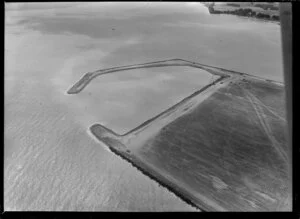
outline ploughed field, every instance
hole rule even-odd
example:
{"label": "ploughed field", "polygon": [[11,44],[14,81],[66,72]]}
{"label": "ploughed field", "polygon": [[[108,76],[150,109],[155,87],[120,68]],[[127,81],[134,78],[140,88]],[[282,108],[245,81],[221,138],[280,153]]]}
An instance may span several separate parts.
{"label": "ploughed field", "polygon": [[256,211],[279,210],[284,207],[283,203],[287,197],[287,166],[288,162],[285,133],[284,106],[283,90],[275,86],[271,86],[263,82],[237,82],[221,89],[203,102],[192,112],[179,118],[163,128],[157,135],[152,137],[134,153],[143,160],[155,166],[161,171],[169,174],[177,180],[188,186],[191,193],[199,193],[209,199],[211,203],[209,207],[215,210],[246,211],[251,210]]}
{"label": "ploughed field", "polygon": [[288,167],[290,160],[286,140],[286,122],[284,97],[285,97],[283,86],[272,82],[241,74],[223,71],[229,77],[221,77],[218,82],[214,82],[195,94],[190,96],[180,103],[124,135],[120,135],[99,124],[95,124],[90,127],[91,132],[101,141],[105,143],[113,152],[125,159],[145,174],[170,190],[190,204],[206,211],[262,211],[291,210],[291,196],[288,192]]}

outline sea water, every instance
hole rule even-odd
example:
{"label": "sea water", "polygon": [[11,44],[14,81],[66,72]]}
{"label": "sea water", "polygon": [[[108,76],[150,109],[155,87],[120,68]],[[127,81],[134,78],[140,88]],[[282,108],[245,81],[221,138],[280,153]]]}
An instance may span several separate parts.
{"label": "sea water", "polygon": [[[180,58],[201,63],[230,69],[282,81],[282,71],[280,26],[275,23],[237,17],[229,15],[210,15],[205,7],[199,3],[98,3],[43,3],[21,4],[7,3],[5,14],[5,77],[4,192],[4,209],[24,210],[99,211],[196,211],[191,207],[134,168],[125,161],[106,150],[104,145],[91,137],[88,128],[96,122],[119,129],[116,117],[121,115],[120,107],[125,109],[122,122],[119,128],[121,132],[161,110],[160,106],[150,113],[146,108],[136,111],[147,104],[139,101],[152,101],[152,103],[163,103],[166,96],[159,92],[151,99],[146,99],[157,90],[149,92],[141,92],[139,98],[127,105],[123,106],[126,95],[119,85],[107,86],[107,95],[90,91],[91,95],[99,100],[93,103],[88,90],[78,95],[67,95],[66,91],[86,72],[117,66],[135,64],[174,58]],[[180,87],[177,82],[176,87],[183,89],[184,93],[172,91],[168,94],[175,94],[173,101],[177,101],[180,94],[188,94],[191,83],[196,89],[196,84],[192,81]],[[128,125],[129,116],[141,118]],[[161,79],[156,82],[160,86]]]}

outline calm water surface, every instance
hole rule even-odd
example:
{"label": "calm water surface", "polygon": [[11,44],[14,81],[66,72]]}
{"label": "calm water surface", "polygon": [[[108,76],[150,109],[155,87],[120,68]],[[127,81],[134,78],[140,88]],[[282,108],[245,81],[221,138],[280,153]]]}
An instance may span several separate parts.
{"label": "calm water surface", "polygon": [[84,114],[95,116],[90,123],[100,123],[120,134],[124,134],[134,128],[172,106],[189,95],[220,77],[197,68],[182,66],[169,66],[167,67],[160,67],[139,69],[117,72],[110,74],[100,76],[96,78],[81,92],[77,95],[73,95],[69,100],[71,105],[74,102],[81,104]]}
{"label": "calm water surface", "polygon": [[[7,3],[5,14],[5,123],[4,202],[6,210],[137,211],[196,211],[194,209],[135,169],[129,164],[108,151],[104,145],[94,140],[87,130],[90,125],[97,122],[111,126],[121,132],[168,106],[190,92],[199,85],[192,72],[186,71],[172,74],[155,70],[151,77],[143,71],[127,76],[108,76],[102,80],[98,79],[77,96],[66,95],[66,90],[86,72],[115,66],[134,64],[172,58],[180,58],[257,75],[279,81],[283,81],[282,72],[280,26],[274,23],[248,19],[227,15],[210,15],[205,7],[198,3],[96,3],[64,3],[18,4]],[[172,82],[162,87],[163,80]],[[129,119],[133,114],[137,120]]]}

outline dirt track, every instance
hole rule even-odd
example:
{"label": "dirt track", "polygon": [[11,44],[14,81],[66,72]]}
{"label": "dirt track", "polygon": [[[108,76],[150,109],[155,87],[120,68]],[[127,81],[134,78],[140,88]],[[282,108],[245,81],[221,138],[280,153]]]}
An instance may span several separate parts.
{"label": "dirt track", "polygon": [[[103,69],[92,72],[87,73],[66,92],[69,94],[74,94],[78,93],[84,89],[95,77],[106,74],[122,71],[135,69],[142,68],[162,67],[169,66],[188,66],[202,69],[207,71],[212,74],[222,76],[229,76],[227,75],[234,76],[246,76],[256,78],[256,79],[267,80],[267,79],[262,78],[244,73],[238,72],[217,67],[202,64],[194,62],[187,61],[182,59],[172,59],[168,60],[165,60],[161,61],[151,62],[140,64],[131,65],[115,67],[111,68]],[[270,82],[275,83],[282,84],[279,82],[269,80]]]}

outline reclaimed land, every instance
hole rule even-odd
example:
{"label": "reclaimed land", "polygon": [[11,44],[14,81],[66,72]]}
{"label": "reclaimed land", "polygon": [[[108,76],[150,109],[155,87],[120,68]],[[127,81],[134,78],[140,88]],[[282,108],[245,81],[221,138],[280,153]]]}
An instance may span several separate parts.
{"label": "reclaimed land", "polygon": [[291,210],[291,194],[288,194],[288,182],[289,178],[287,170],[290,164],[286,142],[286,122],[284,96],[284,87],[282,83],[261,78],[251,75],[179,59],[172,59],[163,61],[111,68],[102,70],[87,74],[69,90],[69,93],[79,93],[94,77],[104,74],[137,68],[184,65],[203,69],[209,72],[220,76],[217,80],[197,91],[165,111],[143,123],[134,129],[122,135],[118,134],[99,124],[95,124],[89,128],[93,135],[108,146],[112,152],[125,159],[149,177],[168,189],[188,203],[204,211],[277,211]]}
{"label": "reclaimed land", "polygon": [[[135,151],[135,155],[157,167],[162,173],[166,172],[178,180],[189,185],[192,192],[196,191],[229,211],[273,211],[289,209],[287,189],[289,157],[286,145],[286,123],[284,114],[284,91],[275,85],[271,86],[264,82],[244,81],[233,83],[226,87],[221,89],[204,101],[191,113],[184,115],[166,126],[157,134],[149,139]],[[274,108],[280,104],[281,108]],[[260,93],[265,86],[264,92]]]}
{"label": "reclaimed land", "polygon": [[[125,159],[144,173],[164,186],[190,204],[204,211],[263,211],[290,210],[290,196],[287,192],[288,178],[287,171],[289,160],[286,144],[285,125],[284,90],[282,86],[264,81],[251,78],[244,77],[233,81],[218,89],[210,96],[200,103],[191,111],[171,121],[157,132],[151,134],[152,130],[148,128],[144,129],[131,138],[129,143],[123,144],[122,139],[127,137],[118,135],[98,124],[93,125],[90,130],[99,140],[103,142],[115,153]],[[139,139],[138,147],[133,147],[135,139]],[[152,123],[159,123],[160,117],[152,121]],[[146,139],[140,142],[139,135]]]}

